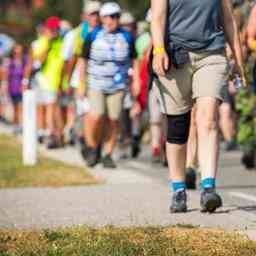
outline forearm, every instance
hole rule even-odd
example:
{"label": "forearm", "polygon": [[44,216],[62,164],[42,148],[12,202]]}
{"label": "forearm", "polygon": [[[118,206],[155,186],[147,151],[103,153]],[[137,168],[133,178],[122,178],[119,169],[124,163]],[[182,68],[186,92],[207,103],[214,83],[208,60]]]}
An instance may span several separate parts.
{"label": "forearm", "polygon": [[79,89],[78,87],[79,94],[85,93],[86,75],[86,70],[87,62],[84,58],[80,58],[79,57],[78,62],[77,66],[78,64],[79,76]]}
{"label": "forearm", "polygon": [[256,46],[255,39],[256,41],[256,20],[255,22],[256,16],[256,7],[254,7],[251,13],[248,23],[246,31],[247,37],[247,43],[249,47],[253,50],[255,50]]}
{"label": "forearm", "polygon": [[151,30],[153,45],[156,48],[163,47],[165,44],[165,33],[167,9],[167,0],[151,0],[152,19],[151,26]]}
{"label": "forearm", "polygon": [[74,71],[74,68],[77,62],[77,57],[73,57],[67,62],[66,73],[68,82],[70,82],[72,75]]}
{"label": "forearm", "polygon": [[138,60],[136,58],[133,62],[133,90],[132,92],[134,97],[138,97],[138,96],[140,93],[140,64]]}
{"label": "forearm", "polygon": [[242,49],[239,32],[233,14],[232,7],[230,3],[230,0],[223,0],[224,4],[223,6],[224,10],[224,29],[227,41],[231,49],[236,62],[239,67],[242,68],[243,66],[243,58]]}

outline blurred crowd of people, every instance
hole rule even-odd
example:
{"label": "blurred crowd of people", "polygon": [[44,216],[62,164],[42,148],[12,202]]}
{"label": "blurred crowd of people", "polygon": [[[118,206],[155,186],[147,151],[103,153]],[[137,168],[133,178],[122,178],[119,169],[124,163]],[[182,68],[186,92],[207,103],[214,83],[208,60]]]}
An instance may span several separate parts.
{"label": "blurred crowd of people", "polygon": [[[94,167],[97,163],[102,162],[105,167],[115,168],[116,164],[112,157],[114,149],[117,144],[122,158],[136,158],[140,154],[142,138],[145,130],[150,131],[152,159],[154,163],[166,163],[164,150],[165,138],[162,127],[164,123],[157,98],[150,90],[152,82],[152,72],[149,64],[151,56],[152,45],[150,33],[150,25],[151,15],[149,10],[146,15],[145,20],[138,22],[132,14],[123,10],[115,1],[103,4],[97,1],[85,1],[84,7],[81,11],[81,22],[79,26],[73,28],[69,22],[58,17],[50,17],[43,23],[36,26],[37,38],[28,47],[16,42],[10,55],[1,59],[0,76],[0,115],[1,121],[5,121],[8,104],[13,106],[13,122],[15,133],[22,133],[22,95],[24,90],[31,89],[35,91],[37,99],[37,114],[38,142],[46,144],[49,149],[58,148],[68,144],[72,145],[79,144],[81,148],[81,154],[90,167]],[[236,82],[232,70],[232,57],[227,45],[227,53],[230,63],[230,76],[227,80],[227,88],[225,100],[219,109],[220,121],[220,127],[225,144],[225,150],[232,150],[237,148],[236,139],[237,126],[236,128],[235,96],[237,92]],[[241,34],[245,57],[248,62],[254,62],[253,54],[256,49],[256,7],[253,1],[234,0],[233,5],[236,18]],[[196,108],[192,114],[187,164],[188,172],[188,181],[194,179],[197,162],[197,143],[196,124],[193,118]],[[253,70],[253,85],[256,91],[256,64]]]}

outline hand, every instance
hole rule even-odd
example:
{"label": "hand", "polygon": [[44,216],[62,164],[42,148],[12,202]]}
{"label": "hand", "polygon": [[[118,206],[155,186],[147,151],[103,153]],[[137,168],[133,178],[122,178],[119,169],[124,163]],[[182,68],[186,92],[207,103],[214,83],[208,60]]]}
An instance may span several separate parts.
{"label": "hand", "polygon": [[85,90],[82,88],[78,88],[76,91],[76,95],[78,99],[84,99],[86,97]]}
{"label": "hand", "polygon": [[68,96],[72,96],[73,94],[73,88],[70,86],[69,86],[66,92],[66,93]]}
{"label": "hand", "polygon": [[153,68],[155,73],[159,76],[165,76],[166,72],[169,68],[169,58],[166,52],[162,53],[160,53],[155,55],[153,59]]}
{"label": "hand", "polygon": [[130,118],[133,118],[141,113],[142,111],[141,104],[140,106],[139,102],[136,101],[133,106],[130,112]]}
{"label": "hand", "polygon": [[134,80],[132,84],[131,90],[132,92],[132,94],[135,98],[139,96],[141,88],[141,85],[139,80]]}
{"label": "hand", "polygon": [[22,84],[22,92],[24,92],[28,90],[29,88],[29,86],[24,84]]}
{"label": "hand", "polygon": [[236,63],[234,70],[235,74],[236,72],[240,77],[242,81],[243,87],[247,87],[248,84],[247,83],[245,75],[244,68],[241,66],[237,64]]}

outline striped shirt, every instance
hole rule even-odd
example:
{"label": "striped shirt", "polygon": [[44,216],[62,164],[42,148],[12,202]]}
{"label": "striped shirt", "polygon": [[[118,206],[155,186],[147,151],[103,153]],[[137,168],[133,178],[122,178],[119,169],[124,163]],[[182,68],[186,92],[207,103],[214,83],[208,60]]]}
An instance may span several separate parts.
{"label": "striped shirt", "polygon": [[88,35],[83,48],[83,57],[88,60],[87,77],[88,88],[102,91],[106,93],[110,93],[127,88],[129,81],[128,72],[132,64],[132,60],[136,58],[136,54],[134,40],[130,33],[120,28],[114,32],[110,33],[101,27],[98,27]]}

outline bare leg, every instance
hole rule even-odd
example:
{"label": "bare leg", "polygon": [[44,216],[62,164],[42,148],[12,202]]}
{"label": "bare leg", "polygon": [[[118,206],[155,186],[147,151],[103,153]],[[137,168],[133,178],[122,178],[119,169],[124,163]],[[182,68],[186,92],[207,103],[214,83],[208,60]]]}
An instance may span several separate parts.
{"label": "bare leg", "polygon": [[214,98],[208,97],[204,97],[206,98],[201,98],[197,99],[197,111],[196,118],[197,122],[198,140],[198,150],[199,164],[201,169],[202,175],[202,179],[211,178],[215,178],[217,173],[219,153],[219,147],[218,124],[218,116],[219,100]]}
{"label": "bare leg", "polygon": [[116,144],[119,132],[119,121],[113,120],[108,120],[109,129],[110,133],[109,132],[107,139],[106,137],[105,146],[105,152],[107,155],[111,155],[114,149],[114,147]]}
{"label": "bare leg", "polygon": [[55,126],[55,118],[56,104],[52,103],[54,104],[48,104],[46,107],[46,124],[47,128],[49,131],[50,135],[55,135],[56,131]]}
{"label": "bare leg", "polygon": [[85,131],[86,135],[87,145],[91,148],[96,149],[98,146],[101,140],[102,134],[102,128],[104,120],[104,119],[101,115],[95,114],[89,113],[91,114],[87,114],[85,120],[86,122],[85,127],[87,127]]}
{"label": "bare leg", "polygon": [[17,115],[18,125],[21,126],[22,124],[22,103],[21,102],[17,104]]}
{"label": "bare leg", "polygon": [[16,127],[18,124],[18,104],[13,104],[14,115],[13,118],[13,123]]}
{"label": "bare leg", "polygon": [[61,107],[57,105],[56,104],[54,113],[55,117],[54,124],[55,122],[55,134],[58,140],[58,141],[63,142],[63,138],[65,123],[66,118],[65,113],[65,109],[61,108]]}
{"label": "bare leg", "polygon": [[161,124],[159,123],[153,123],[150,125],[151,135],[151,147],[154,148],[160,148],[161,146],[161,141],[162,131]]}
{"label": "bare leg", "polygon": [[166,143],[166,147],[167,155],[169,170],[170,179],[174,182],[184,182],[185,180],[185,175],[186,155],[186,151],[187,145],[185,144],[181,145]]}
{"label": "bare leg", "polygon": [[231,106],[227,103],[222,103],[220,106],[219,112],[220,114],[220,127],[224,138],[226,142],[228,142],[232,140],[234,138],[235,134],[235,126],[234,121],[232,117],[232,113]]}
{"label": "bare leg", "polygon": [[41,130],[45,129],[45,107],[42,105],[38,105],[37,110],[37,125],[38,129],[42,129]]}
{"label": "bare leg", "polygon": [[187,160],[186,167],[188,167],[197,168],[198,164],[197,153],[197,140],[198,140],[197,136],[196,117],[196,106],[194,106],[191,113],[191,117],[190,132],[187,147]]}

